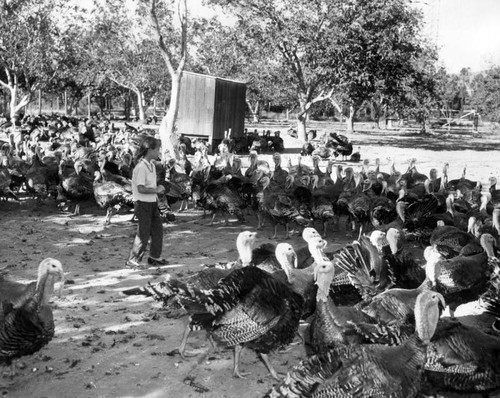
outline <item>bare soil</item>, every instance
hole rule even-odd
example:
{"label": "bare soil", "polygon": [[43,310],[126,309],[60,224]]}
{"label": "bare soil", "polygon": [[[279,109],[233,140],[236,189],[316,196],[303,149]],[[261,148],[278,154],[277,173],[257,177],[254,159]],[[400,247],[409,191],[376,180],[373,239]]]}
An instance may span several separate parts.
{"label": "bare soil", "polygon": [[[168,273],[178,277],[200,269],[200,265],[235,260],[237,256],[235,243],[238,233],[246,229],[255,230],[256,219],[250,215],[245,225],[232,218],[226,227],[219,218],[214,226],[208,226],[209,218],[203,218],[203,211],[192,209],[175,215],[177,220],[164,226],[164,256],[170,260],[170,265],[139,270],[128,269],[124,266],[135,232],[135,224],[130,222],[131,213],[115,216],[109,226],[104,225],[104,212],[91,202],[82,204],[81,216],[74,217],[62,212],[50,200],[38,208],[30,198],[18,202],[0,203],[0,267],[9,267],[11,276],[17,280],[35,280],[39,261],[47,257],[55,257],[63,263],[67,281],[63,298],[53,298],[56,333],[54,339],[38,353],[17,361],[17,375],[12,380],[5,377],[0,381],[14,384],[3,392],[7,397],[104,397],[204,397],[208,398],[231,397],[250,398],[263,396],[275,382],[253,351],[243,351],[241,369],[253,373],[246,379],[232,379],[232,350],[223,350],[221,358],[207,354],[210,345],[203,332],[194,332],[188,343],[188,350],[199,352],[198,356],[184,360],[171,352],[179,345],[186,319],[170,319],[164,316],[159,304],[147,298],[136,296],[128,297],[120,293],[123,289],[161,280]],[[412,134],[373,131],[348,136],[361,150],[362,158],[373,159],[382,158],[382,169],[388,165],[387,156],[395,159],[398,170],[406,170],[408,158],[416,157],[418,171],[427,173],[431,167],[441,168],[445,161],[450,162],[450,179],[460,177],[464,163],[468,164],[467,177],[487,183],[489,176],[500,176],[500,140],[492,133],[473,139],[469,136],[448,137],[434,136],[416,137]],[[299,343],[285,353],[275,353],[270,357],[277,370],[284,373],[306,355],[304,347]],[[475,302],[459,308],[457,315],[466,321],[488,329],[492,319],[481,313]],[[328,232],[329,249],[340,247],[353,240],[342,227],[340,232]],[[286,156],[292,156],[293,164],[301,143],[285,136]],[[273,231],[269,224],[259,234],[258,244],[270,241]],[[289,242],[296,247],[304,245],[297,233]],[[311,164],[311,159],[305,159],[304,164]],[[356,171],[361,163],[353,164]],[[263,155],[269,162],[271,155]]]}

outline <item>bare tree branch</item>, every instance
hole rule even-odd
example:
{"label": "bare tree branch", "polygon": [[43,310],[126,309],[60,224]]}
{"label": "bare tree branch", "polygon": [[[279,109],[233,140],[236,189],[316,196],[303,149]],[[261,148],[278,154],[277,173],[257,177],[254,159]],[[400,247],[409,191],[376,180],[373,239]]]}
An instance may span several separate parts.
{"label": "bare tree branch", "polygon": [[331,98],[334,92],[334,91],[333,87],[328,93],[325,93],[325,90],[323,90],[313,99],[307,102],[303,109],[298,113],[298,117],[302,116],[303,115],[308,112],[308,111],[314,103],[320,102]]}
{"label": "bare tree branch", "polygon": [[170,74],[172,76],[175,72],[172,62],[172,56],[164,41],[163,37],[161,34],[160,28],[156,12],[156,4],[157,0],[151,0],[150,13],[150,17],[152,25],[152,30],[153,38],[157,43],[160,49],[161,54],[166,64]]}
{"label": "bare tree branch", "polygon": [[0,81],[0,85],[9,90],[11,90],[11,86],[10,85],[6,83],[1,80]]}

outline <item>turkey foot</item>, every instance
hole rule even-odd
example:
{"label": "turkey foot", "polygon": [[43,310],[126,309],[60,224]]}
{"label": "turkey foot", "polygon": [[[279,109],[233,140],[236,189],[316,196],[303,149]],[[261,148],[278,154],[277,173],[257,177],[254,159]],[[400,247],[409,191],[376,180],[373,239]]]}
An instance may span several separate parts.
{"label": "turkey foot", "polygon": [[247,375],[248,376],[252,374],[251,372],[244,372],[240,371],[239,366],[241,352],[243,348],[241,345],[236,345],[234,348],[234,360],[233,377],[235,377],[245,379]]}
{"label": "turkey foot", "polygon": [[269,359],[267,354],[261,353],[260,356],[268,369],[271,376],[278,381],[282,379],[285,375],[277,372],[276,371],[272,365]]}
{"label": "turkey foot", "polygon": [[199,353],[192,351],[183,350],[185,351],[181,352],[178,348],[173,350],[168,353],[170,355],[176,355],[176,354],[180,355],[181,358],[185,360],[190,357],[196,357]]}
{"label": "turkey foot", "polygon": [[247,377],[248,376],[252,374],[251,372],[243,372],[235,369],[233,372],[233,377],[238,378],[246,379]]}

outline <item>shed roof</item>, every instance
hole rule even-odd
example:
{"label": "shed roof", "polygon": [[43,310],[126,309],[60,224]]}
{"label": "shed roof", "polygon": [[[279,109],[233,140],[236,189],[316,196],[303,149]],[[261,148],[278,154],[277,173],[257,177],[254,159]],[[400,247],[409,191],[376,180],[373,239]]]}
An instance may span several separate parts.
{"label": "shed roof", "polygon": [[197,73],[189,71],[183,71],[183,74],[188,74],[202,77],[219,80],[222,80],[234,83],[241,84],[248,84],[245,82],[239,81],[237,80],[224,78],[208,75]]}

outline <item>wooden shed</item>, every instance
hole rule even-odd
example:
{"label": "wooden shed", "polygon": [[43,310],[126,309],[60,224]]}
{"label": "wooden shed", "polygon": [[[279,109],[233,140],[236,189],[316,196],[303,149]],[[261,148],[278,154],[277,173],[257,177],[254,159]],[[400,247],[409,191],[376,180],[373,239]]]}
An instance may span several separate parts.
{"label": "wooden shed", "polygon": [[243,136],[246,104],[246,84],[241,82],[205,75],[189,72],[182,73],[177,124],[177,132],[187,136],[206,138],[215,147],[224,137],[224,133],[230,129],[232,138]]}

